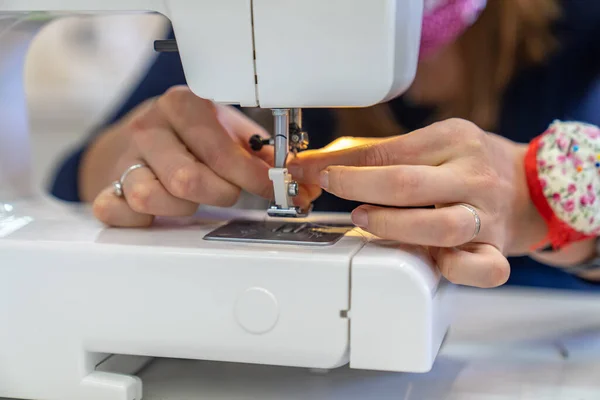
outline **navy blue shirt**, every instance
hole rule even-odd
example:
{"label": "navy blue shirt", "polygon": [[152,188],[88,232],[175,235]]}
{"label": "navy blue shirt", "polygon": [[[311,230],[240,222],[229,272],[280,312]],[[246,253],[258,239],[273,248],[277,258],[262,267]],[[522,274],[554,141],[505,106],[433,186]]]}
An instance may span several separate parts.
{"label": "navy blue shirt", "polygon": [[[563,0],[563,17],[556,27],[556,32],[560,42],[560,48],[545,64],[522,71],[513,79],[505,94],[499,124],[496,132],[517,142],[526,143],[545,130],[554,119],[575,120],[600,125],[600,0]],[[152,97],[159,96],[172,86],[185,84],[186,82],[179,56],[175,53],[161,53],[151,66],[144,77],[113,115],[100,126],[97,131],[118,120],[143,101]],[[542,265],[526,257],[510,258],[512,272],[508,284],[582,290],[597,290],[600,286],[580,280],[557,269]],[[78,175],[81,156],[85,149],[84,145],[67,158],[57,172],[51,191],[54,196],[67,201],[78,202]],[[311,134],[311,148],[321,148],[332,140],[336,122],[329,110],[311,110],[303,112],[305,129]],[[426,124],[429,113],[406,104],[401,97],[389,103],[399,123],[409,130],[418,129]],[[315,202],[315,210],[350,211],[357,205],[325,194]]]}

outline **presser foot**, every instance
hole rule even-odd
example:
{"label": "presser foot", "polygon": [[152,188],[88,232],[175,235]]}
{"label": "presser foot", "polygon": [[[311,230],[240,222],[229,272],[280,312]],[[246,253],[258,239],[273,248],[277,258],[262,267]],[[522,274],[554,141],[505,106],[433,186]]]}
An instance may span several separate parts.
{"label": "presser foot", "polygon": [[274,194],[275,199],[267,210],[267,212],[270,217],[291,218],[306,218],[312,209],[312,205],[308,208],[304,209],[293,205],[293,198],[298,195],[299,187],[298,183],[292,180],[292,176],[288,172],[287,168],[271,168],[269,171],[269,179],[273,182]]}
{"label": "presser foot", "polygon": [[300,207],[296,207],[294,206],[285,208],[279,207],[273,204],[267,209],[267,213],[270,217],[289,218],[303,218],[307,217],[312,210],[312,205],[308,208],[304,209]]}

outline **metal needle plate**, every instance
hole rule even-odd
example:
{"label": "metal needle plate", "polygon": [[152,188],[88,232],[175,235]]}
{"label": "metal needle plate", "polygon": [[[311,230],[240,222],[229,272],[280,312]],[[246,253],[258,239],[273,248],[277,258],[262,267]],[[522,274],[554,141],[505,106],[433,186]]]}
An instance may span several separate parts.
{"label": "metal needle plate", "polygon": [[274,220],[260,221],[254,221],[234,220],[222,226],[211,232],[204,237],[205,240],[236,242],[280,244],[289,244],[309,246],[326,246],[334,244],[353,228],[352,226],[337,224],[319,224],[304,222],[291,222]]}

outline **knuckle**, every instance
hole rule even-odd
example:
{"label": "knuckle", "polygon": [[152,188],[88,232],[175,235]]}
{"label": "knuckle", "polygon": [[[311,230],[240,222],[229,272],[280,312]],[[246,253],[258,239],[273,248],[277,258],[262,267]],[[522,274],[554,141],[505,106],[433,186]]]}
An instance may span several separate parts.
{"label": "knuckle", "polygon": [[187,86],[177,86],[170,88],[158,99],[158,106],[165,110],[176,110],[177,113],[186,114],[190,112],[196,113],[204,111],[209,111],[217,115],[217,107],[215,103],[210,100],[196,96]]}
{"label": "knuckle", "polygon": [[152,189],[147,185],[143,183],[137,183],[132,186],[131,190],[126,198],[128,203],[132,210],[138,213],[149,213],[150,207],[150,203],[152,196]]}
{"label": "knuckle", "polygon": [[493,190],[496,190],[501,179],[495,169],[487,165],[483,165],[472,172],[467,181],[467,186],[478,192],[484,193],[488,193]]}
{"label": "knuckle", "polygon": [[152,124],[146,112],[139,112],[132,116],[126,123],[125,128],[133,142],[135,144],[139,146],[141,144],[146,144],[151,133],[152,128]]}
{"label": "knuckle", "polygon": [[131,118],[126,127],[131,141],[134,146],[139,149],[148,148],[154,140],[155,136],[154,128],[155,129],[154,123],[147,112],[141,112]]}
{"label": "knuckle", "polygon": [[131,116],[131,117],[127,122],[127,129],[133,134],[139,131],[147,130],[148,126],[147,119],[144,113],[136,113],[135,115]]}
{"label": "knuckle", "polygon": [[463,139],[462,145],[466,152],[472,154],[482,153],[484,150],[484,144],[483,135],[473,134],[468,136]]}
{"label": "knuckle", "polygon": [[173,196],[191,201],[195,203],[217,206],[228,207],[235,205],[240,197],[241,189],[229,184],[226,188],[216,189],[210,185],[202,171],[191,166],[186,166],[178,169],[169,177],[167,189]]}
{"label": "knuckle", "polygon": [[305,157],[304,154],[302,159],[297,158],[295,163],[301,165],[302,175],[295,177],[299,178],[305,182],[310,183],[318,184],[319,180],[320,174],[323,170],[330,166],[330,162],[324,160],[323,157],[317,154],[307,154]]}
{"label": "knuckle", "polygon": [[460,124],[459,119],[455,118],[450,118],[452,119],[448,119],[434,123],[433,126],[437,132],[442,135],[454,137],[461,132],[458,126]]}
{"label": "knuckle", "polygon": [[170,193],[176,197],[186,199],[193,198],[197,187],[202,184],[202,176],[192,168],[185,166],[186,167],[181,167],[175,170],[168,180],[168,189]]}
{"label": "knuckle", "polygon": [[442,246],[446,247],[450,247],[462,244],[468,240],[474,228],[472,219],[464,217],[462,213],[445,212],[440,217],[441,226],[437,230],[439,233],[439,240]]}
{"label": "knuckle", "polygon": [[162,105],[178,105],[182,103],[187,102],[187,100],[191,95],[191,91],[185,86],[173,86],[166,91],[159,99],[159,103]]}
{"label": "knuckle", "polygon": [[145,122],[138,123],[132,122],[134,124],[131,128],[130,133],[132,141],[134,145],[137,149],[141,149],[148,148],[154,140],[154,132],[150,128],[150,127],[145,125]]}
{"label": "knuckle", "polygon": [[374,166],[385,165],[389,164],[390,158],[388,151],[380,143],[371,144],[365,145],[362,152],[360,152],[359,159],[359,165],[364,166]]}
{"label": "knuckle", "polygon": [[156,108],[156,102],[152,101],[153,102],[148,101],[148,102],[141,105],[136,108],[125,120],[125,127],[131,134],[135,134],[141,131],[143,132],[148,130],[152,128],[152,120],[151,116],[154,115]]}
{"label": "knuckle", "polygon": [[474,130],[478,130],[475,124],[467,120],[459,118],[451,118],[444,121],[443,123],[448,131],[449,133],[461,135],[462,134],[473,134]]}
{"label": "knuckle", "polygon": [[241,189],[237,187],[233,187],[228,190],[222,192],[218,194],[215,200],[215,205],[223,207],[231,207],[235,205],[238,201],[241,195]]}
{"label": "knuckle", "polygon": [[414,193],[420,188],[421,184],[421,178],[417,174],[413,173],[408,173],[404,170],[400,169],[401,170],[394,171],[391,175],[390,182],[393,188],[394,192],[396,196],[403,196],[407,193]]}
{"label": "knuckle", "polygon": [[195,94],[190,94],[194,97],[194,103],[195,105],[212,113],[217,114],[218,112],[218,108],[217,104],[210,100],[193,95]]}
{"label": "knuckle", "polygon": [[188,104],[194,108],[194,112],[198,113],[204,116],[207,116],[209,120],[217,120],[219,112],[217,104],[210,100],[198,97],[192,94],[193,98]]}
{"label": "knuckle", "polygon": [[470,121],[458,118],[451,118],[439,123],[438,128],[441,134],[449,136],[452,144],[456,145],[460,145],[469,149],[471,148],[480,149],[483,144],[483,131],[476,125]]}
{"label": "knuckle", "polygon": [[[341,136],[336,139],[327,145],[326,147],[331,149],[335,151],[350,148],[357,146],[357,144],[356,138],[354,138],[350,136]],[[359,144],[358,144],[359,147],[361,145]]]}
{"label": "knuckle", "polygon": [[393,239],[393,229],[391,221],[391,218],[386,218],[385,213],[379,212],[369,212],[368,219],[368,229],[378,236],[384,239]]}

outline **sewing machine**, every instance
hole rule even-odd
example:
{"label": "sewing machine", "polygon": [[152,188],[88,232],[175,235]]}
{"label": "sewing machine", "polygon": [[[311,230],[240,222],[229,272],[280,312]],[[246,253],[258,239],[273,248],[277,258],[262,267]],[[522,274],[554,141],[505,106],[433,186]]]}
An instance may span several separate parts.
{"label": "sewing machine", "polygon": [[276,197],[266,213],[201,207],[195,218],[159,220],[151,229],[108,229],[95,220],[86,206],[67,205],[45,196],[29,184],[30,164],[24,93],[2,100],[2,88],[22,72],[27,49],[15,48],[18,63],[0,65],[0,122],[10,115],[13,123],[0,131],[0,302],[0,397],[47,400],[141,400],[143,383],[134,374],[154,356],[327,369],[349,364],[351,368],[405,372],[426,372],[431,368],[449,326],[449,289],[426,253],[420,249],[383,241],[352,227],[347,215],[310,213],[292,206],[295,183],[284,166],[289,152],[303,150],[307,134],[302,132],[301,109],[308,107],[362,107],[385,101],[403,93],[413,80],[417,63],[423,0],[95,0],[0,0],[0,15],[28,21],[31,10],[58,16],[72,13],[160,12],[172,20],[177,42],[156,42],[157,51],[179,51],[190,88],[198,95],[222,103],[273,109],[275,128],[274,144],[277,164],[270,170]]}

